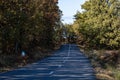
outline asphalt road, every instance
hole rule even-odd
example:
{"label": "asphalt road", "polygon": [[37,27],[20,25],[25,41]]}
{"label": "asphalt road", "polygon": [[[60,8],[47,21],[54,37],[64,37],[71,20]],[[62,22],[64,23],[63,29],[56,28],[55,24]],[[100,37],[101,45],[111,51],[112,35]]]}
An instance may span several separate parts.
{"label": "asphalt road", "polygon": [[96,80],[93,68],[92,67],[89,60],[85,57],[83,53],[81,53],[78,47],[76,46],[78,45],[72,44],[65,44],[67,45],[62,45],[60,49],[54,52],[54,54],[50,57],[44,59],[35,63],[28,65],[22,68],[16,69],[17,70],[9,71],[10,72],[0,74],[0,80]]}

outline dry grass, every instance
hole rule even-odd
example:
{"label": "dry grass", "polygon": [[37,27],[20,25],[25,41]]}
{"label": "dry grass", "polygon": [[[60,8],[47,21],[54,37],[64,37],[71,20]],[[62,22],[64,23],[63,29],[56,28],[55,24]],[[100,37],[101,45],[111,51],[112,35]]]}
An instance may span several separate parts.
{"label": "dry grass", "polygon": [[[118,67],[115,66],[119,65],[115,63],[117,62],[115,62],[112,60],[107,60],[101,59],[101,56],[105,56],[104,55],[106,51],[107,50],[82,50],[85,54],[91,61],[92,64],[95,69],[96,73],[96,76],[98,80],[120,80],[120,69],[119,71]],[[117,57],[120,58],[120,56]],[[118,61],[119,61],[118,59],[117,63]]]}
{"label": "dry grass", "polygon": [[27,56],[23,58],[22,56],[18,55],[5,55],[5,54],[0,56],[0,72],[5,72],[10,70],[13,69],[20,67],[22,67],[28,64],[30,64],[37,61],[49,56],[52,54],[52,50],[47,50],[45,49],[41,51],[41,49],[40,48],[36,48],[35,50],[30,53],[30,55],[25,55]]}

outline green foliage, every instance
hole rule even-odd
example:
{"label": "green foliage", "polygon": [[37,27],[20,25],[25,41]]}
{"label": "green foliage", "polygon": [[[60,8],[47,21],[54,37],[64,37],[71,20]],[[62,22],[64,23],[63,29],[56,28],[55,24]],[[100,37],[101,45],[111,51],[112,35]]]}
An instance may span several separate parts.
{"label": "green foliage", "polygon": [[76,33],[77,35],[76,30],[76,26],[73,26],[73,24],[64,24],[63,35],[63,37],[66,37],[66,40],[70,43],[75,43],[76,41]]}
{"label": "green foliage", "polygon": [[115,68],[113,64],[113,66],[107,65],[107,69],[108,71],[112,71],[114,79],[115,80],[120,80],[120,72],[118,68],[117,70],[116,66]]}
{"label": "green foliage", "polygon": [[114,78],[115,76],[115,80],[120,80],[120,71],[115,71]]}
{"label": "green foliage", "polygon": [[60,25],[61,12],[57,4],[57,0],[0,0],[0,37],[0,54],[13,54],[20,55],[21,51],[24,50],[29,54],[34,48],[40,46],[38,47],[45,48],[53,48],[54,42],[54,35],[55,31],[54,28]]}
{"label": "green foliage", "polygon": [[120,1],[118,0],[101,0],[103,1],[99,0],[88,0],[90,1],[86,1],[82,6],[82,7],[84,10],[84,11],[80,13],[81,12],[77,12],[77,14],[75,16],[76,20],[75,22],[79,24],[79,33],[81,33],[84,39],[83,41],[86,41],[89,46],[94,47],[107,48],[114,49],[120,47],[120,29],[119,31],[120,27],[120,17],[119,12],[120,14],[120,8],[118,7],[120,3]]}

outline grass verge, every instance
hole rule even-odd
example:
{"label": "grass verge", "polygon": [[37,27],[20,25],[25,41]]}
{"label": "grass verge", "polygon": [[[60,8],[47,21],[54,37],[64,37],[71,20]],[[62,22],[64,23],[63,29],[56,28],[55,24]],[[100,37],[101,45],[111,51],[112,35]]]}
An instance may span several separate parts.
{"label": "grass verge", "polygon": [[118,55],[117,56],[109,55],[105,52],[111,52],[113,51],[103,50],[86,50],[82,49],[82,52],[86,54],[85,55],[89,58],[94,69],[96,73],[97,80],[120,80],[120,53],[118,50]]}

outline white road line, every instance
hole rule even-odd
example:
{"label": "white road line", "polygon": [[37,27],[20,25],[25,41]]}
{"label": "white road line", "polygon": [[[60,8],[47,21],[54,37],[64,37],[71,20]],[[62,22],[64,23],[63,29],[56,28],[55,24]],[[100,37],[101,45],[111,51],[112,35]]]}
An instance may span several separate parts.
{"label": "white road line", "polygon": [[64,59],[63,63],[67,62],[66,61],[66,59],[67,61],[70,55],[70,51],[71,45],[69,43],[68,53],[66,58]]}
{"label": "white road line", "polygon": [[50,75],[54,73],[54,71],[52,71],[49,73]]}
{"label": "white road line", "polygon": [[68,56],[69,58],[70,52],[71,45],[69,44]]}
{"label": "white road line", "polygon": [[58,66],[59,68],[63,66],[61,65]]}
{"label": "white road line", "polygon": [[[64,59],[63,63],[65,63],[68,59],[70,55],[70,48],[71,48],[71,45],[69,44],[68,54],[67,54],[67,57]],[[54,71],[52,71],[49,73],[51,75],[54,73]],[[58,68],[61,68],[62,67],[62,65],[58,65]],[[56,70],[55,70],[56,71]]]}

